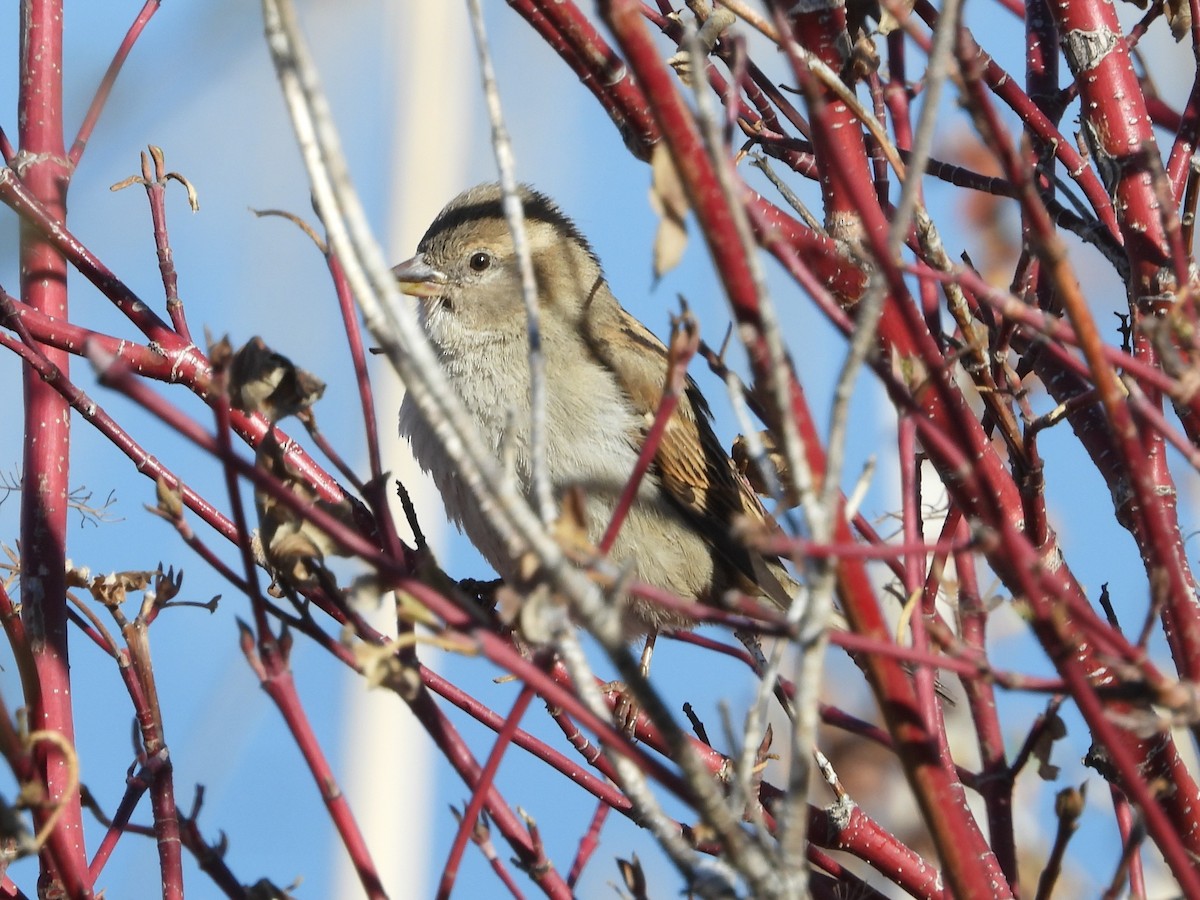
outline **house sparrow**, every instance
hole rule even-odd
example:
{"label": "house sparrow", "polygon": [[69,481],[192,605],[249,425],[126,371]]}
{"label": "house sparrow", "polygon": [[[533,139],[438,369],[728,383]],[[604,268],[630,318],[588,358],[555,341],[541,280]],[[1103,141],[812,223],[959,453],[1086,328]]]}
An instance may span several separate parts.
{"label": "house sparrow", "polygon": [[[557,501],[574,487],[584,492],[587,535],[594,544],[600,540],[632,471],[662,395],[668,363],[665,345],[617,303],[591,247],[575,225],[546,196],[524,187],[520,191],[537,285],[547,393],[546,423],[548,472]],[[500,185],[486,183],[460,194],[440,212],[419,243],[416,256],[392,269],[402,291],[420,297],[420,320],[450,381],[489,447],[499,455],[505,442],[515,455],[515,477],[530,497],[528,319],[513,241],[503,211]],[[777,560],[749,549],[731,532],[735,521],[770,522],[757,496],[736,470],[712,430],[710,409],[690,378],[611,552],[612,559],[632,566],[634,579],[689,599],[715,604],[728,589],[768,598],[786,609],[796,586]],[[400,410],[400,427],[422,468],[431,474],[451,518],[506,581],[517,579],[517,565],[460,479],[416,406],[406,398]],[[695,623],[646,599],[622,599],[625,628],[631,636]]]}

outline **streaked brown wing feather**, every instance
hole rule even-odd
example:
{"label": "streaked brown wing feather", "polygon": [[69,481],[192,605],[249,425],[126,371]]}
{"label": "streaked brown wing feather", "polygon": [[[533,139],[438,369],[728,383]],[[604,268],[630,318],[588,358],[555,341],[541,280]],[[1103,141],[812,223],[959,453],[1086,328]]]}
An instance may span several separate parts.
{"label": "streaked brown wing feather", "polygon": [[[738,474],[711,427],[709,409],[693,380],[689,378],[684,392],[659,444],[653,466],[668,496],[714,548],[733,587],[755,594],[763,592],[761,559],[756,567],[752,554],[732,536],[731,526],[741,516],[753,522],[769,522],[769,516],[748,483]],[[653,334],[609,297],[612,303],[593,309],[590,319],[589,345],[623,385],[643,423],[639,433],[630,437],[640,447],[660,403],[668,359],[667,350]]]}

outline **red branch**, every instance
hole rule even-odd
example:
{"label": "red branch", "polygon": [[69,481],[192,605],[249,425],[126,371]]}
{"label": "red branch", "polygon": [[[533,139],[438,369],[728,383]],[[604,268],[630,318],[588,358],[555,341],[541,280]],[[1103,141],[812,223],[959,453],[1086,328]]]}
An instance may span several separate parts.
{"label": "red branch", "polygon": [[[74,721],[71,703],[65,581],[70,449],[70,410],[65,400],[30,368],[23,369],[25,433],[21,504],[21,581],[22,615],[37,676],[36,685],[25,684],[31,730],[54,732],[68,744],[74,745]],[[18,116],[22,187],[60,221],[64,218],[69,170],[63,139],[62,112],[62,0],[23,0],[21,14]],[[56,806],[63,811],[43,853],[43,863],[60,889],[73,897],[91,897],[78,792],[71,789],[79,774],[70,772],[67,758],[44,742],[38,750],[48,793],[48,803],[34,811],[40,828]],[[52,244],[30,228],[21,229],[21,297],[37,312],[59,319],[68,318],[65,260]],[[46,356],[65,373],[68,367],[68,354],[45,347]]]}

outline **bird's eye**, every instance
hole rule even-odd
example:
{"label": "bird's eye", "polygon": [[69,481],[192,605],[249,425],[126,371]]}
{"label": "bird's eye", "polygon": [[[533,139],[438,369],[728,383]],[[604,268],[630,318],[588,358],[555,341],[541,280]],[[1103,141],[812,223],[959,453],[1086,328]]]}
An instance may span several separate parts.
{"label": "bird's eye", "polygon": [[491,256],[484,252],[480,251],[472,254],[469,260],[469,265],[472,270],[476,272],[481,272],[489,268],[492,261]]}

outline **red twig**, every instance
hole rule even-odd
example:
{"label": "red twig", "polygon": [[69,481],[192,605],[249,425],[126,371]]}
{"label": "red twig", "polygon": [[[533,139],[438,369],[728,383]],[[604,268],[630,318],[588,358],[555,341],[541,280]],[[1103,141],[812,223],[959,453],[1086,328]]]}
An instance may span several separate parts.
{"label": "red twig", "polygon": [[[197,347],[186,341],[157,315],[92,253],[68,231],[60,215],[49,209],[18,180],[11,169],[0,169],[0,199],[16,211],[104,294],[149,340],[169,363],[170,381],[183,381],[194,393],[207,398],[211,389],[209,363]],[[294,444],[280,435],[280,442],[288,447],[287,460],[289,465],[310,482],[325,498],[336,502],[344,495],[337,483]],[[255,447],[271,429],[264,419],[232,410],[230,419],[240,435]]]}
{"label": "red twig", "polygon": [[[31,729],[57,734],[66,744],[74,745],[74,717],[71,703],[65,578],[67,497],[69,492],[70,414],[66,401],[31,368],[23,369],[25,430],[21,516],[22,569],[21,578],[22,614],[38,679],[26,697]],[[21,11],[18,114],[22,189],[60,221],[65,215],[65,196],[70,173],[62,137],[63,10],[61,0],[24,0]],[[37,751],[48,791],[48,803],[35,810],[34,817],[40,829],[56,808],[62,811],[43,851],[43,870],[59,889],[76,898],[91,897],[84,844],[77,780],[63,754],[46,742]],[[21,296],[34,310],[59,319],[68,318],[65,260],[52,244],[31,229],[21,229]],[[58,368],[68,371],[68,354],[48,347],[44,352]],[[0,179],[13,184],[15,172],[5,168]]]}
{"label": "red twig", "polygon": [[335,289],[346,335],[359,393],[368,454],[368,460],[372,479],[381,478],[383,474],[374,399],[366,363],[366,356],[352,296],[342,268],[336,257],[330,253],[325,257]]}
{"label": "red twig", "polygon": [[654,461],[662,439],[668,428],[686,384],[688,366],[699,344],[698,325],[686,310],[675,325],[669,347],[668,364],[662,396],[652,424],[647,432],[635,466],[619,497],[608,525],[599,545],[601,553],[607,553],[611,550],[630,507],[637,496],[642,480]]}
{"label": "red twig", "polygon": [[76,168],[97,123],[123,65],[150,19],[158,10],[161,5],[161,0],[146,0],[119,46],[102,79],[79,129],[69,155],[69,164],[72,169]]}
{"label": "red twig", "polygon": [[[677,92],[643,26],[635,3],[613,0],[600,6],[649,98],[709,246],[712,258],[736,313],[753,324],[757,318],[757,290],[733,222],[691,114]],[[915,701],[912,686],[899,664],[886,658],[872,658],[865,663],[890,724],[907,750],[903,757],[907,774],[937,843],[953,888],[962,895],[993,893],[1002,876],[967,807],[962,789],[940,766],[931,736],[910,717]],[[849,564],[839,569],[840,595],[856,631],[879,636],[886,632],[876,605],[858,605],[858,600],[875,596],[864,569]],[[749,344],[751,363],[764,385],[772,377],[769,357],[761,341]],[[795,415],[803,432],[812,431],[806,408]],[[818,441],[804,442],[809,455],[819,454]],[[824,472],[823,460],[816,458],[811,464],[816,473]],[[844,524],[839,527],[838,540],[848,540]],[[802,403],[794,386],[791,395]]]}
{"label": "red twig", "polygon": [[463,852],[483,809],[487,791],[491,788],[497,770],[519,724],[535,694],[527,684],[521,691],[502,727],[475,785],[469,802],[461,817],[457,831],[445,864],[437,895],[440,900],[447,900],[452,891]]}
{"label": "red twig", "polygon": [[366,895],[372,898],[383,898],[387,896],[353,814],[311,726],[297,692],[288,661],[291,641],[285,635],[277,640],[269,635],[260,634],[257,643],[243,625],[241,646],[252,669],[260,679],[260,683],[281,713],[309,768],[333,823],[346,849]]}
{"label": "red twig", "polygon": [[176,331],[184,341],[191,344],[192,340],[183,305],[178,292],[178,274],[175,266],[166,223],[165,197],[168,179],[179,181],[187,189],[189,201],[194,212],[198,209],[194,190],[184,177],[176,173],[166,171],[163,151],[151,144],[148,155],[145,151],[141,155],[142,173],[141,179],[133,178],[114,186],[114,190],[134,181],[142,183],[146,191],[150,205],[154,236],[168,314]]}
{"label": "red twig", "polygon": [[568,884],[575,888],[585,867],[599,845],[600,835],[611,808],[608,804],[598,802],[587,829],[580,841],[576,854],[568,874]]}

